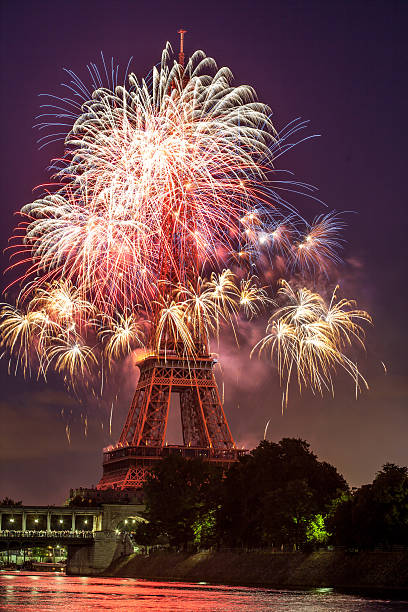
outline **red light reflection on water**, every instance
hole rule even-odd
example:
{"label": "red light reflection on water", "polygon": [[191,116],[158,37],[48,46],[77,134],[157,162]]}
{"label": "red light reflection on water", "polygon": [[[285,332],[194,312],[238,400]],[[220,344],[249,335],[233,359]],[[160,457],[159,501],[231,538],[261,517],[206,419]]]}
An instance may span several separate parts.
{"label": "red light reflection on water", "polygon": [[407,602],[384,600],[356,595],[348,595],[334,592],[330,589],[320,589],[291,591],[201,584],[151,581],[135,579],[115,578],[72,577],[54,573],[40,573],[0,571],[0,610],[11,612],[57,612],[132,611],[178,612],[281,612],[285,610],[292,612],[352,612],[407,611]]}
{"label": "red light reflection on water", "polygon": [[125,611],[152,610],[163,612],[183,611],[194,612],[229,612],[263,610],[270,610],[269,606],[262,606],[261,601],[256,601],[263,590],[242,587],[216,586],[201,584],[150,581],[120,578],[72,577],[53,573],[7,572],[0,573],[0,599],[3,604],[0,608],[12,612],[24,607],[24,612],[40,612],[44,610],[84,611],[105,610],[121,610]]}

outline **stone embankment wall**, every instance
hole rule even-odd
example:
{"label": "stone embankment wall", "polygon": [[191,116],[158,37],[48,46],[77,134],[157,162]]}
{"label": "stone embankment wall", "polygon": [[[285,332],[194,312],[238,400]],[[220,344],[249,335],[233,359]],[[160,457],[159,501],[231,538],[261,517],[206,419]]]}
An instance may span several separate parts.
{"label": "stone embankment wall", "polygon": [[107,576],[128,577],[161,580],[218,583],[247,586],[268,586],[277,588],[316,587],[327,587],[367,589],[378,588],[408,589],[408,552],[372,552],[350,553],[343,551],[321,551],[312,553],[230,552],[206,552],[193,554],[181,553],[159,552],[147,556],[135,554],[116,560],[103,575]]}
{"label": "stone embankment wall", "polygon": [[105,532],[101,531],[94,534],[94,541],[91,545],[83,546],[69,546],[66,571],[68,575],[82,575],[87,576],[100,574],[118,558],[129,558],[129,554],[133,549],[128,537],[110,532]]}

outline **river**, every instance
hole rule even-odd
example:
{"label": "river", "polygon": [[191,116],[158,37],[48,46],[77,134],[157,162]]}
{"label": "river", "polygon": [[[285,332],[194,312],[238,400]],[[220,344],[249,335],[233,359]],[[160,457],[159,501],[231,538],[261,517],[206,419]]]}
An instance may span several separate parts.
{"label": "river", "polygon": [[408,611],[408,602],[341,593],[328,589],[298,590],[294,591],[259,588],[153,581],[118,578],[70,577],[63,574],[1,571],[0,576],[0,610],[15,612],[20,610],[25,612],[60,611],[68,612],[109,611],[130,611],[149,610],[163,612],[275,612],[287,611],[302,612],[364,612],[388,610]]}

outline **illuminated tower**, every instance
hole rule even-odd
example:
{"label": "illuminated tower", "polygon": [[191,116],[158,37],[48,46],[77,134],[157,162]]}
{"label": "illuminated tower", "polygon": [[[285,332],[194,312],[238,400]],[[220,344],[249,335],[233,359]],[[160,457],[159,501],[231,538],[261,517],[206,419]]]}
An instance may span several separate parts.
{"label": "illuminated tower", "polygon": [[[173,454],[178,454],[188,458],[199,457],[227,466],[237,459],[238,455],[243,452],[236,449],[221,403],[213,370],[216,361],[209,355],[198,356],[194,361],[167,352],[166,355],[148,357],[140,365],[140,378],[128,416],[118,443],[115,447],[105,449],[103,466],[104,474],[97,488],[103,489],[112,487],[121,489],[141,487],[146,477],[146,473],[163,457]],[[184,446],[166,446],[165,439],[170,403],[172,393],[178,393],[180,400],[180,411]]]}
{"label": "illuminated tower", "polygon": [[[199,457],[227,466],[243,452],[237,450],[224,413],[213,370],[216,361],[208,352],[206,338],[195,342],[196,349],[194,359],[186,357],[182,347],[166,342],[159,346],[157,354],[148,357],[139,365],[140,377],[131,407],[117,446],[104,449],[103,476],[97,488],[104,489],[112,487],[120,489],[141,487],[146,478],[146,473],[163,457],[173,453],[188,457]],[[183,446],[167,446],[165,440],[171,397],[174,393],[179,395]],[[163,257],[164,263],[160,277],[169,281],[161,285],[166,288],[175,278],[174,271],[168,269],[168,257]],[[194,245],[190,249],[191,259],[187,280],[193,280],[198,274]],[[179,29],[180,42],[179,65],[184,66],[183,38],[186,30]],[[173,226],[168,223],[169,243],[177,239]]]}

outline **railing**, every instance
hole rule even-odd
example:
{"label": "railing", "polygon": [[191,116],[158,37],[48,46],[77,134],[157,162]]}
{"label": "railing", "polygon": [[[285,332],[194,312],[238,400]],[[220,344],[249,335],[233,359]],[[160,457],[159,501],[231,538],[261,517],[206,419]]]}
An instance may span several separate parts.
{"label": "railing", "polygon": [[167,457],[171,455],[177,455],[188,458],[200,458],[217,459],[226,461],[230,460],[232,461],[245,454],[248,451],[235,449],[218,449],[178,446],[171,445],[162,447],[136,446],[126,446],[113,448],[105,451],[104,456],[104,461],[132,456],[137,457],[146,457],[150,458],[155,457]]}
{"label": "railing", "polygon": [[0,530],[0,538],[49,538],[56,538],[87,539],[91,539],[95,536],[92,531],[82,531],[56,530],[49,531],[43,530]]}

